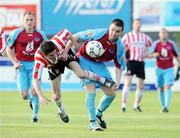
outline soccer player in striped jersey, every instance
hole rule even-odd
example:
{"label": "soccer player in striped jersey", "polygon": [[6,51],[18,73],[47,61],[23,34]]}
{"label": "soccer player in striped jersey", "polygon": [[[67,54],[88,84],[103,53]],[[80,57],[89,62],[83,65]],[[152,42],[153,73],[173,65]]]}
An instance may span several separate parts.
{"label": "soccer player in striped jersey", "polygon": [[88,79],[99,82],[100,83],[109,87],[112,87],[114,84],[114,82],[99,76],[98,76],[92,72],[87,70],[82,70],[79,64],[78,65],[78,60],[79,60],[71,50],[70,47],[71,49],[70,43],[68,43],[69,39],[75,46],[77,42],[75,42],[73,37],[70,32],[66,29],[62,29],[61,31],[54,36],[53,36],[51,40],[43,42],[40,47],[36,52],[35,57],[35,63],[33,77],[33,85],[39,97],[40,103],[42,105],[46,105],[48,101],[48,99],[43,95],[39,82],[41,78],[42,70],[44,68],[48,68],[49,77],[51,81],[52,91],[52,97],[54,102],[57,107],[59,116],[65,123],[69,123],[69,118],[63,106],[63,104],[61,98],[61,91],[59,85],[61,81],[61,76],[64,72],[65,67],[69,68],[70,69],[80,78],[84,79]]}
{"label": "soccer player in striped jersey", "polygon": [[140,108],[140,104],[143,94],[143,88],[145,76],[145,65],[144,60],[147,54],[147,48],[151,46],[152,42],[150,37],[144,33],[141,32],[141,20],[139,19],[135,19],[133,22],[133,31],[130,32],[125,34],[122,38],[123,43],[125,47],[126,55],[127,68],[126,73],[124,85],[122,92],[122,111],[125,112],[126,110],[126,105],[131,84],[133,76],[134,75],[136,75],[137,79],[135,97],[135,101],[133,107],[135,111],[137,111],[141,112],[143,110]]}
{"label": "soccer player in striped jersey", "polygon": [[[115,98],[116,94],[116,90],[119,88],[121,76],[121,72],[123,69],[125,64],[123,59],[124,57],[124,48],[120,38],[119,37],[123,31],[124,27],[124,22],[120,19],[114,19],[111,23],[109,27],[109,28],[89,30],[84,31],[74,34],[75,39],[78,43],[82,43],[84,44],[79,47],[79,52],[76,54],[79,56],[80,62],[79,62],[82,68],[94,72],[100,76],[102,76],[109,79],[113,79],[105,63],[106,62],[113,60],[115,66],[116,78],[116,82],[115,86],[111,89],[105,86],[100,85],[99,87],[103,90],[104,94],[100,101],[98,108],[96,109],[95,105],[96,89],[98,85],[97,83],[90,81],[85,82],[85,90],[87,91],[86,102],[86,106],[89,117],[90,125],[90,130],[93,131],[102,131],[107,128],[106,123],[103,119],[103,114],[105,110],[109,107]],[[102,56],[95,58],[90,57],[86,52],[86,46],[87,42],[93,40],[95,40],[100,42],[102,44],[103,48],[105,51],[102,55]]]}
{"label": "soccer player in striped jersey", "polygon": [[2,28],[0,28],[0,56],[2,56],[5,50],[6,46],[6,45],[5,42],[6,44],[5,39],[5,34]]}
{"label": "soccer player in striped jersey", "polygon": [[168,39],[168,33],[166,29],[165,28],[161,28],[159,34],[159,39],[154,42],[151,49],[151,53],[149,57],[156,57],[156,62],[157,68],[156,68],[157,86],[158,86],[160,90],[160,94],[159,94],[161,105],[162,107],[161,112],[169,112],[170,104],[171,102],[172,92],[171,88],[174,82],[173,63],[173,57],[175,57],[180,66],[180,52],[179,54],[176,46],[174,42]]}
{"label": "soccer player in striped jersey", "polygon": [[33,110],[32,120],[33,122],[37,122],[38,121],[39,101],[38,97],[36,93],[32,87],[32,77],[34,62],[34,55],[37,49],[43,41],[47,39],[47,38],[43,31],[41,31],[35,28],[34,23],[35,25],[35,19],[34,15],[35,14],[30,11],[26,11],[23,16],[23,27],[21,27],[12,31],[7,41],[7,45],[6,50],[8,56],[12,62],[17,73],[17,85],[21,95],[24,100],[28,100],[30,101],[30,105]]}

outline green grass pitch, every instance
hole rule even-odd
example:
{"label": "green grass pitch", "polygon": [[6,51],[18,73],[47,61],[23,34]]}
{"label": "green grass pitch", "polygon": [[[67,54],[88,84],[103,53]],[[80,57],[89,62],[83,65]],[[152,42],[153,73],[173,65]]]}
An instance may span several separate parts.
{"label": "green grass pitch", "polygon": [[[66,109],[68,113],[71,121],[67,124],[63,123],[57,116],[57,111],[55,106],[52,100],[46,107],[41,107],[39,115],[39,123],[31,123],[31,111],[27,101],[22,101],[18,93],[14,92],[0,92],[0,138],[180,138],[180,93],[174,93],[171,105],[171,109],[169,113],[160,114],[160,105],[157,93],[155,92],[145,92],[142,103],[142,108],[144,112],[143,113],[133,112],[132,107],[134,97],[134,93],[130,93],[127,111],[126,113],[122,113],[120,109],[121,94],[119,91],[115,100],[111,106],[104,114],[104,119],[106,120],[108,128],[103,132],[90,132],[88,128],[89,128],[89,124],[85,106],[85,92],[66,92],[62,93],[62,98]],[[101,91],[97,93],[96,105],[102,95]],[[52,93],[48,92],[44,94],[51,100],[51,94]]]}

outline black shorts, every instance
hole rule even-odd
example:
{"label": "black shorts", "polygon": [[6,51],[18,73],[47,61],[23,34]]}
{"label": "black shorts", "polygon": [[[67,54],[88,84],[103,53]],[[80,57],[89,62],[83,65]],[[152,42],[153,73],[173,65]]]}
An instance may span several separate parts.
{"label": "black shorts", "polygon": [[131,62],[130,59],[127,63],[127,66],[126,75],[134,75],[134,74],[139,78],[143,79],[144,81],[145,77],[145,63],[143,62],[136,61],[132,60]]}
{"label": "black shorts", "polygon": [[48,68],[49,78],[51,80],[52,80],[56,79],[59,75],[64,73],[64,71],[65,67],[69,68],[69,63],[73,61],[79,62],[79,60],[75,54],[70,50],[68,53],[68,59],[65,61],[61,60],[57,60],[59,61],[54,65]]}

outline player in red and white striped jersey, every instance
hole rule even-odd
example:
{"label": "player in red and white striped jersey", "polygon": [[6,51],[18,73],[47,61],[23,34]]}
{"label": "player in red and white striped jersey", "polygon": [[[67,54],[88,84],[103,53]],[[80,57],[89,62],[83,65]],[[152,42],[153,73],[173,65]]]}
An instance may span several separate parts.
{"label": "player in red and white striped jersey", "polygon": [[[41,78],[42,70],[45,66],[45,68],[52,66],[52,65],[57,63],[58,59],[60,59],[62,55],[63,50],[65,47],[65,45],[70,38],[70,32],[66,29],[64,29],[59,32],[59,33],[52,37],[52,39],[50,40],[55,46],[55,54],[54,58],[56,59],[51,60],[46,58],[45,54],[43,54],[43,53],[40,49],[40,48],[36,51],[35,58],[35,68],[36,72],[33,73],[33,77],[36,79],[40,79]],[[73,38],[70,39],[73,40]]]}
{"label": "player in red and white striped jersey", "polygon": [[49,77],[51,81],[52,89],[52,95],[53,99],[57,106],[59,114],[62,120],[66,123],[70,120],[69,119],[66,113],[62,104],[59,84],[61,80],[61,76],[64,72],[65,67],[69,68],[70,69],[80,78],[85,79],[89,79],[94,81],[98,81],[98,82],[107,86],[112,87],[111,83],[112,84],[115,84],[115,82],[106,79],[102,77],[98,76],[92,72],[86,70],[82,70],[78,62],[78,58],[75,55],[70,49],[71,46],[70,46],[68,42],[70,40],[75,46],[77,42],[75,42],[73,37],[67,29],[63,29],[57,34],[49,41],[46,41],[41,44],[40,48],[36,51],[35,58],[35,63],[33,77],[33,85],[39,97],[40,103],[42,105],[46,105],[48,101],[46,97],[43,94],[39,84],[39,80],[41,79],[42,69],[44,68],[48,68]]}
{"label": "player in red and white striped jersey", "polygon": [[5,46],[6,48],[5,43],[5,34],[2,28],[0,28],[0,56],[2,56],[5,50]]}
{"label": "player in red and white striped jersey", "polygon": [[133,31],[130,32],[125,34],[122,38],[123,43],[125,47],[127,64],[127,70],[125,78],[125,82],[122,93],[122,111],[125,112],[126,110],[126,104],[130,87],[131,85],[133,75],[135,74],[137,78],[137,86],[135,100],[133,108],[137,111],[142,111],[140,108],[140,102],[142,98],[143,92],[143,88],[145,76],[144,60],[147,55],[148,46],[149,47],[150,47],[152,43],[152,41],[150,37],[144,33],[143,34],[140,30],[141,26],[141,20],[139,19],[135,19],[133,22]]}

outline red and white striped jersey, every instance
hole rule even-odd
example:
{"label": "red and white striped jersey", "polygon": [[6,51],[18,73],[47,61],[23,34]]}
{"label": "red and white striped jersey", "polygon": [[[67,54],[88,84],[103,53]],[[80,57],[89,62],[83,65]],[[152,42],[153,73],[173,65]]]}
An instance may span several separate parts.
{"label": "red and white striped jersey", "polygon": [[[51,41],[55,44],[56,48],[56,59],[58,60],[60,58],[64,48],[65,48],[66,45],[70,37],[70,32],[66,29],[64,29],[62,30],[54,36],[51,39]],[[41,51],[40,52],[40,48],[39,47],[35,54],[35,64],[33,74],[33,78],[36,79],[40,79],[42,74],[42,71],[44,67],[46,68],[52,65],[45,57]],[[57,61],[54,63],[53,63],[54,65]]]}
{"label": "red and white striped jersey", "polygon": [[56,48],[56,53],[57,53],[60,58],[61,56],[61,55],[63,51],[63,50],[65,47],[70,37],[70,32],[66,29],[62,29],[61,31],[51,38],[51,41],[55,44]]}
{"label": "red and white striped jersey", "polygon": [[147,51],[147,48],[151,46],[152,42],[151,38],[147,35],[145,33],[132,31],[132,32],[127,33],[122,37],[122,41],[125,47],[125,49],[128,49],[129,55],[129,59],[127,60],[133,60],[141,62],[143,62]]}
{"label": "red and white striped jersey", "polygon": [[6,47],[5,42],[5,34],[2,28],[0,28],[0,55],[4,53]]}

